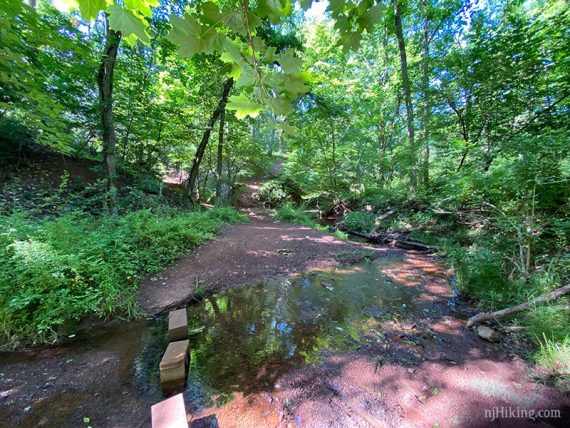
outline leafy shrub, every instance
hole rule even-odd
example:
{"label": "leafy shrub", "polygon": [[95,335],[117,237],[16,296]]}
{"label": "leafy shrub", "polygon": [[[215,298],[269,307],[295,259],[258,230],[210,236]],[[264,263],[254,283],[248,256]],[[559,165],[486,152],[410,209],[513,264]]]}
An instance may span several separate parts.
{"label": "leafy shrub", "polygon": [[300,202],[302,191],[299,185],[292,179],[288,177],[280,177],[280,178],[268,181],[262,185],[258,193],[259,200],[268,206],[275,207],[285,202]]}
{"label": "leafy shrub", "polygon": [[306,213],[306,207],[302,205],[298,207],[290,203],[285,203],[278,209],[274,219],[280,221],[295,223],[301,224],[309,227],[313,227],[317,225],[316,221],[314,219],[310,214]]}
{"label": "leafy shrub", "polygon": [[104,317],[119,313],[136,316],[138,310],[135,297],[138,284],[144,275],[158,271],[168,263],[207,240],[224,224],[240,222],[245,218],[229,207],[202,212],[186,212],[170,209],[153,212],[146,210],[133,212],[123,217],[95,217],[82,213],[69,213],[57,219],[35,223],[20,213],[0,218],[0,258],[3,262],[0,266],[0,329],[3,345],[16,345],[24,340],[47,341],[54,338],[72,323],[88,315]]}
{"label": "leafy shrub", "polygon": [[473,246],[466,249],[465,248],[457,247],[450,251],[448,255],[449,259],[456,273],[459,286],[462,292],[483,301],[495,309],[497,305],[502,306],[511,299],[513,293],[503,275],[502,268],[502,259],[501,255],[484,248],[480,248]]}
{"label": "leafy shrub", "polygon": [[375,215],[371,213],[356,211],[348,213],[343,219],[342,222],[344,226],[347,230],[365,232],[369,232],[373,229],[375,221]]}

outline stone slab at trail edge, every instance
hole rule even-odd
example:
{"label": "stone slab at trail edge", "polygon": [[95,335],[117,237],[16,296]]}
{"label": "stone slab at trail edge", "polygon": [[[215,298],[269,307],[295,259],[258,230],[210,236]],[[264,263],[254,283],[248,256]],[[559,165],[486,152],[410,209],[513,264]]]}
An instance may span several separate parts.
{"label": "stone slab at trail edge", "polygon": [[376,248],[363,244],[345,241],[307,227],[299,225],[252,219],[251,222],[227,227],[212,240],[206,243],[195,252],[178,260],[162,272],[144,280],[139,290],[138,299],[139,304],[146,313],[155,314],[183,305],[189,301],[198,282],[209,291],[215,291],[247,284],[261,279],[315,269],[328,268],[341,264],[360,261],[366,255],[376,257],[399,250],[392,250],[385,248]]}

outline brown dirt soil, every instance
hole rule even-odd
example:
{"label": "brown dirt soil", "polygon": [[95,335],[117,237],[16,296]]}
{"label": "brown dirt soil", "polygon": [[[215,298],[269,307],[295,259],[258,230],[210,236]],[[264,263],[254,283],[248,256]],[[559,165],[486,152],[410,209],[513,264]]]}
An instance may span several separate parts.
{"label": "brown dirt soil", "polygon": [[[387,278],[414,290],[420,315],[406,319],[382,319],[372,324],[359,349],[342,353],[327,353],[323,362],[293,370],[281,376],[275,390],[250,393],[234,393],[228,404],[197,410],[188,402],[188,418],[191,427],[415,427],[566,427],[570,419],[570,399],[553,388],[532,382],[529,366],[512,352],[517,338],[505,333],[501,344],[490,344],[464,328],[465,315],[450,303],[451,296],[445,271],[435,257],[399,251],[393,254],[383,271]],[[150,427],[150,406],[161,400],[156,379],[140,379],[141,323],[124,323],[101,331],[88,339],[52,348],[0,355],[0,426],[97,427]],[[327,257],[308,263],[328,267],[330,254],[338,253],[337,247],[352,248],[360,244],[337,243],[331,236],[290,225],[275,225],[274,229],[259,229],[257,240],[267,233],[274,239],[276,233],[291,237],[300,232],[304,238],[282,242],[328,247]],[[485,416],[485,409],[509,408],[514,409],[556,409],[562,411],[561,418],[544,420],[503,418],[493,421]],[[230,246],[229,236],[252,227],[267,227],[271,223],[254,221],[247,225],[231,226],[210,247]],[[235,278],[233,264],[214,264],[220,278]],[[303,266],[286,264],[287,256],[254,256],[274,258],[292,271]],[[200,253],[184,260],[198,260]],[[84,425],[82,417],[89,417],[90,423]],[[204,273],[210,267],[202,265]]]}
{"label": "brown dirt soil", "polygon": [[[355,351],[328,355],[322,364],[306,366],[281,376],[275,391],[247,395],[235,393],[232,401],[220,408],[213,407],[187,417],[201,427],[202,421],[217,422],[220,427],[413,427],[570,427],[570,397],[553,388],[533,382],[531,368],[514,351],[520,347],[519,338],[505,333],[501,344],[491,344],[481,339],[474,333],[464,329],[466,312],[471,310],[463,304],[453,305],[445,271],[435,257],[407,252],[383,271],[390,280],[413,288],[417,294],[416,304],[425,316],[377,321],[362,340],[363,346]],[[508,412],[536,410],[553,409],[561,411],[559,418],[521,417],[508,417]],[[494,421],[484,413],[497,408],[497,417]]]}
{"label": "brown dirt soil", "polygon": [[141,285],[138,301],[143,310],[150,314],[156,314],[172,308],[183,306],[192,298],[192,294],[198,284],[202,284],[206,291],[213,292],[227,288],[241,286],[261,279],[278,275],[288,275],[296,272],[333,267],[341,263],[353,263],[361,260],[365,257],[375,257],[394,251],[387,248],[379,248],[341,240],[333,236],[299,225],[274,222],[265,218],[252,215],[249,223],[239,224],[225,229],[211,241],[207,242],[194,253],[176,262],[159,275],[148,278]]}
{"label": "brown dirt soil", "polygon": [[[363,244],[347,242],[301,226],[274,222],[252,215],[252,222],[229,227],[195,253],[178,261],[160,274],[146,280],[140,290],[139,300],[146,313],[155,314],[186,303],[199,282],[212,292],[228,287],[242,286],[265,277],[291,274],[311,269],[328,269],[360,260],[365,255],[377,257],[392,255],[383,272],[387,279],[413,289],[419,314],[405,318],[375,318],[356,350],[325,354],[322,363],[301,367],[279,376],[275,390],[248,393],[234,393],[227,404],[196,409],[186,396],[190,427],[442,427],[570,427],[570,398],[553,388],[532,381],[530,367],[513,352],[519,346],[517,337],[504,332],[502,344],[490,344],[464,328],[466,315],[462,306],[454,305],[444,269],[435,257],[386,248],[372,248]],[[23,352],[0,354],[0,426],[97,427],[150,427],[150,406],[161,400],[155,366],[144,369],[145,361],[156,361],[144,356],[143,337],[147,333],[143,322],[131,322],[103,328],[68,344]],[[492,421],[484,412],[496,408],[503,411],[554,409],[561,411],[561,417],[548,419],[502,418]],[[146,370],[155,377],[140,376]]]}

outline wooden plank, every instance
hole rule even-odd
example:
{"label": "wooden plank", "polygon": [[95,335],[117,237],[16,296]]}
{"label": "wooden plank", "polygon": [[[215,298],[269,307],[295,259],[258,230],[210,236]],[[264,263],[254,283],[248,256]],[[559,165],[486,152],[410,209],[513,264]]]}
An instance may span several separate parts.
{"label": "wooden plank", "polygon": [[182,393],[180,393],[156,404],[151,407],[152,428],[188,428],[188,425],[185,406]]}

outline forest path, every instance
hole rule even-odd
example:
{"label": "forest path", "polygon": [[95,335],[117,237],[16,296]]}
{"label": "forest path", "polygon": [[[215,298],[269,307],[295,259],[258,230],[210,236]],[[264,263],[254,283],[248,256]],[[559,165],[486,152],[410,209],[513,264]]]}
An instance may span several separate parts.
{"label": "forest path", "polygon": [[395,251],[387,248],[378,248],[342,240],[332,236],[301,225],[274,222],[251,212],[250,222],[227,227],[213,239],[200,247],[197,251],[177,261],[161,273],[148,278],[141,284],[138,301],[143,310],[149,314],[156,314],[172,308],[184,306],[191,300],[194,290],[199,286],[202,290],[210,293],[233,287],[237,287],[267,278],[316,269],[331,268],[340,264],[353,263],[368,257],[375,257]]}
{"label": "forest path", "polygon": [[159,274],[146,278],[139,289],[138,301],[142,309],[149,314],[158,314],[170,309],[187,305],[197,287],[209,293],[240,286],[260,280],[277,276],[285,276],[298,272],[329,268],[342,264],[353,263],[363,260],[365,257],[372,258],[399,251],[386,248],[381,248],[343,240],[305,226],[272,221],[259,206],[255,194],[266,179],[278,176],[281,170],[281,163],[277,163],[270,169],[270,176],[252,178],[245,183],[245,191],[240,197],[238,202],[241,209],[250,218],[249,222],[226,227],[210,241],[201,246],[193,253],[180,259]]}
{"label": "forest path", "polygon": [[[493,344],[464,329],[465,317],[473,311],[466,305],[456,303],[448,283],[448,273],[437,257],[341,240],[333,236],[303,226],[274,222],[259,209],[255,194],[267,178],[253,178],[246,183],[246,191],[240,199],[241,208],[251,219],[249,223],[230,226],[195,253],[177,262],[152,281],[143,283],[139,302],[148,313],[155,313],[186,304],[199,282],[209,293],[234,288],[267,278],[311,271],[348,273],[378,268],[378,274],[398,285],[409,289],[415,310],[405,309],[398,316],[372,316],[368,333],[356,341],[355,350],[325,354],[324,359],[317,365],[305,365],[295,370],[284,370],[277,359],[263,362],[250,373],[244,366],[237,389],[230,402],[222,406],[191,408],[192,426],[251,427],[304,427],[453,426],[470,427],[493,426],[563,426],[570,416],[570,400],[555,389],[534,383],[529,376],[529,367],[513,350],[521,346],[519,339],[504,335],[503,344]],[[492,421],[488,412],[501,407],[508,409],[563,409],[561,419],[500,418]],[[243,328],[238,308],[221,315],[234,320],[236,335]],[[360,261],[364,255],[378,260],[371,265],[346,266]],[[276,381],[276,389],[255,386],[268,381]],[[318,307],[305,300],[298,303],[310,311]],[[247,346],[236,345],[235,353],[247,354]],[[290,325],[299,333],[303,320],[296,320]],[[259,320],[251,319],[246,324],[260,327]],[[232,344],[220,342],[220,352]],[[279,175],[280,165],[271,175]],[[352,287],[363,285],[357,279]]]}
{"label": "forest path", "polygon": [[[230,226],[196,251],[143,283],[137,298],[148,315],[163,312],[168,308],[186,305],[198,283],[208,292],[236,289],[213,295],[202,304],[219,299],[220,328],[209,328],[211,342],[193,338],[193,365],[185,396],[190,427],[250,427],[265,428],[314,427],[564,427],[570,422],[570,398],[552,387],[533,382],[531,367],[518,356],[519,338],[504,333],[501,343],[489,343],[463,327],[471,308],[454,300],[448,282],[448,273],[436,256],[350,242],[298,225],[273,222],[252,207],[247,207],[251,222]],[[0,426],[38,426],[69,427],[86,426],[85,417],[93,427],[150,427],[150,406],[162,400],[156,370],[165,346],[166,317],[151,317],[146,321],[117,323],[77,333],[67,344],[0,355]],[[493,408],[499,411],[552,409],[561,411],[560,418],[505,418],[491,419]],[[231,393],[209,396],[201,387],[206,370],[228,378]],[[342,334],[355,320],[363,325],[364,335],[347,335],[348,344],[335,351],[326,348],[329,333]],[[241,286],[291,274],[289,286],[277,287],[282,297],[272,301],[270,288]],[[406,304],[398,298],[356,300],[365,287],[384,293],[391,290],[407,297]],[[294,353],[282,356],[275,349],[261,358],[275,340]],[[343,312],[347,322],[341,326],[325,318]],[[317,361],[305,361],[301,355],[302,348],[320,356]],[[261,180],[252,178],[247,189],[254,193]],[[191,313],[207,313],[198,302]],[[285,318],[288,324],[271,325],[277,318]],[[209,342],[215,353],[203,357]],[[325,298],[313,304],[309,297],[318,295]],[[333,285],[329,286],[320,275],[328,276]],[[366,256],[374,261],[355,264]],[[338,300],[343,290],[349,300]],[[226,341],[215,335],[225,333]]]}

